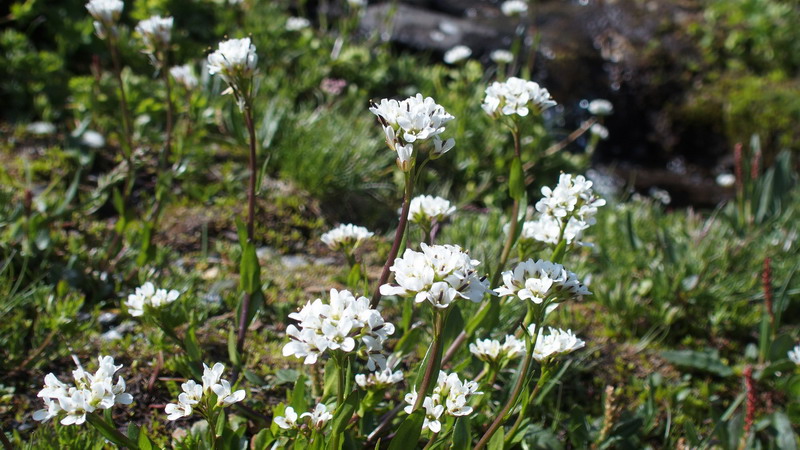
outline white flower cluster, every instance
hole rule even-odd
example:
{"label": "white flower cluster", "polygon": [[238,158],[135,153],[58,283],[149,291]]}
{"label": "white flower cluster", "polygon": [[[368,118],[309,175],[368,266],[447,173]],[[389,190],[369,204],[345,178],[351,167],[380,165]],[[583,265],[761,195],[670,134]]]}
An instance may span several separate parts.
{"label": "white flower cluster", "polygon": [[395,331],[393,324],[384,321],[379,312],[369,307],[369,300],[365,297],[356,298],[347,290],[339,291],[331,288],[330,301],[326,303],[319,299],[307,303],[299,312],[291,313],[289,317],[299,322],[299,329],[294,325],[288,325],[287,334],[293,339],[283,347],[283,355],[304,358],[304,364],[313,364],[328,350],[350,352],[356,351],[357,340],[361,340],[363,347],[358,353],[367,358],[369,370],[376,370],[377,366],[382,369],[386,367],[386,357],[382,354],[384,341]]}
{"label": "white flower cluster", "polygon": [[240,78],[249,78],[254,73],[258,59],[255,45],[251,43],[250,37],[241,39],[231,39],[219,43],[218,48],[219,49],[208,55],[208,70],[211,75],[218,74],[230,85],[238,85]]}
{"label": "white flower cluster", "polygon": [[527,1],[521,0],[509,0],[501,3],[501,10],[505,16],[510,16],[521,15],[527,13],[528,9]]}
{"label": "white flower cluster", "polygon": [[321,241],[333,250],[351,251],[356,248],[364,241],[372,237],[375,234],[367,230],[367,228],[350,224],[342,224],[337,227],[325,233],[321,237]]}
{"label": "white flower cluster", "polygon": [[554,298],[558,300],[562,300],[590,294],[586,286],[578,280],[576,274],[567,270],[560,264],[542,260],[534,261],[530,259],[518,264],[513,271],[507,271],[502,274],[504,285],[494,291],[500,296],[515,296],[522,300],[530,300],[536,304],[540,304],[547,299]]}
{"label": "white flower cluster", "polygon": [[409,218],[412,222],[429,226],[433,221],[442,222],[454,213],[456,209],[449,201],[441,197],[436,196],[422,195],[412,199],[409,206]]}
{"label": "white flower cluster", "polygon": [[46,421],[63,413],[64,417],[60,421],[62,425],[81,424],[86,421],[86,414],[101,409],[110,409],[116,404],[129,405],[133,400],[132,395],[125,393],[126,385],[122,377],[117,377],[116,384],[113,380],[114,375],[123,365],[114,365],[114,358],[110,356],[99,356],[99,368],[94,374],[86,373],[78,363],[78,369],[73,371],[74,386],[63,383],[52,373],[46,374],[44,388],[38,393],[38,397],[43,398],[46,408],[33,413],[33,419],[37,421]]}
{"label": "white flower cluster", "polygon": [[446,52],[443,57],[444,62],[448,64],[454,64],[461,61],[468,59],[472,55],[472,51],[469,47],[462,45],[458,45],[453,47]]}
{"label": "white flower cluster", "polygon": [[329,420],[333,419],[332,408],[329,409],[325,404],[320,403],[310,412],[305,412],[299,415],[297,413],[292,406],[287,406],[284,411],[284,415],[275,417],[273,422],[281,428],[289,430],[290,429],[298,428],[302,425],[297,420],[309,417],[309,426],[321,431]]}
{"label": "white flower cluster", "polygon": [[299,31],[307,28],[311,25],[309,20],[303,17],[289,17],[286,22],[285,27],[286,31]]}
{"label": "white flower cluster", "polygon": [[531,107],[540,112],[557,104],[551,97],[547,89],[540,87],[538,83],[510,76],[506,82],[494,82],[486,88],[484,101],[481,105],[485,112],[494,117],[501,115],[512,115],[516,114],[523,117],[528,115]]}
{"label": "white flower cluster", "polygon": [[139,22],[135,29],[141,36],[146,48],[150,51],[154,51],[160,49],[166,49],[171,40],[171,32],[173,25],[173,17],[162,17],[157,15]]}
{"label": "white flower cluster", "polygon": [[124,4],[122,0],[90,0],[85,6],[89,13],[95,20],[93,23],[97,36],[104,40],[110,34],[116,36],[116,24],[123,10]]}
{"label": "white flower cluster", "polygon": [[398,370],[393,372],[390,366],[384,369],[379,371],[372,372],[367,375],[363,374],[359,374],[355,375],[355,383],[362,388],[369,389],[383,389],[395,384],[402,382],[404,378],[402,371]]}
{"label": "white flower cluster", "polygon": [[591,101],[588,105],[588,110],[591,114],[599,116],[607,116],[613,114],[613,105],[610,101],[603,99],[596,99]]}
{"label": "white flower cluster", "polygon": [[502,345],[498,340],[489,339],[479,340],[469,345],[469,351],[480,360],[492,364],[503,364],[522,355],[525,351],[525,342],[512,335],[507,335]]}
{"label": "white flower cluster", "polygon": [[437,158],[454,147],[455,143],[453,137],[443,142],[439,135],[445,131],[445,125],[455,118],[430,97],[424,97],[419,92],[416,96],[410,97],[402,101],[391,99],[383,99],[377,104],[371,104],[370,111],[378,117],[384,129],[387,146],[397,152],[397,165],[404,171],[409,171],[413,164],[415,142],[433,139],[434,149],[429,157]]}
{"label": "white flower cluster", "polygon": [[787,353],[788,358],[794,363],[797,365],[800,365],[800,345],[797,345],[791,350]]}
{"label": "white flower cluster", "polygon": [[[533,358],[540,362],[555,356],[572,352],[585,346],[585,342],[577,337],[571,330],[565,330],[548,327],[549,335],[540,334],[537,338],[533,354]],[[536,327],[534,323],[528,326],[528,331],[531,336],[535,336]]]}
{"label": "white flower cluster", "polygon": [[180,293],[176,290],[156,289],[152,282],[147,282],[135,290],[135,293],[129,295],[127,301],[124,303],[127,308],[130,315],[134,317],[138,317],[143,315],[146,307],[157,308],[173,302],[179,297]]}
{"label": "white flower cluster", "polygon": [[[441,424],[440,420],[443,414],[456,417],[470,415],[474,409],[467,404],[471,396],[483,394],[478,391],[479,385],[473,381],[466,382],[459,379],[458,375],[454,373],[450,374],[440,370],[437,382],[431,396],[426,396],[421,406],[425,409],[426,414],[423,425],[423,430],[427,428],[434,433],[441,431]],[[404,399],[408,405],[404,410],[410,415],[419,395],[415,391],[407,394]]]}
{"label": "white flower cluster", "polygon": [[210,368],[204,364],[204,373],[202,377],[202,385],[193,380],[189,380],[181,385],[183,393],[179,394],[177,403],[170,403],[166,405],[165,411],[168,415],[168,420],[176,420],[181,418],[190,416],[195,408],[200,404],[204,396],[208,396],[212,393],[216,395],[216,403],[210,406],[218,407],[220,406],[225,407],[243,400],[245,396],[245,390],[239,390],[232,392],[230,383],[226,380],[220,378],[224,370],[224,365],[220,363],[216,363]]}
{"label": "white flower cluster", "polygon": [[492,51],[490,55],[490,59],[497,64],[507,64],[512,62],[514,58],[513,53],[507,50],[503,49],[498,49],[493,51]]}
{"label": "white flower cluster", "polygon": [[177,66],[170,68],[170,75],[174,78],[176,82],[184,86],[187,90],[191,90],[195,88],[198,84],[198,80],[191,66],[186,63],[185,65]]}
{"label": "white flower cluster", "polygon": [[421,243],[422,252],[406,249],[402,258],[397,258],[390,268],[399,286],[385,284],[380,287],[380,294],[385,295],[397,295],[403,297],[414,296],[417,303],[429,301],[434,307],[444,309],[457,299],[462,298],[476,302],[480,301],[485,293],[489,292],[487,279],[478,277],[476,269],[480,262],[473,259],[459,247],[454,245],[429,245]]}
{"label": "white flower cluster", "polygon": [[537,219],[524,224],[521,239],[532,239],[556,246],[561,238],[565,239],[567,244],[588,245],[580,241],[584,231],[596,222],[595,217],[598,208],[606,204],[605,200],[596,196],[592,189],[592,182],[579,175],[561,174],[556,188],[543,187],[541,191],[544,197],[537,202],[536,209],[540,214]]}

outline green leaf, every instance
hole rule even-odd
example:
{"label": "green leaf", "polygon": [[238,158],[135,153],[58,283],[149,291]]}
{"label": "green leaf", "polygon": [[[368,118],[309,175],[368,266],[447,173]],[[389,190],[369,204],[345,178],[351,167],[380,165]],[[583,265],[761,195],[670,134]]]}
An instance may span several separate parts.
{"label": "green leaf", "polygon": [[797,450],[797,443],[791,420],[782,412],[775,412],[772,416],[772,424],[777,434],[776,440],[777,448],[784,450]]}
{"label": "green leaf", "polygon": [[361,267],[360,263],[355,263],[351,268],[348,274],[347,280],[347,284],[351,289],[357,290],[361,280]]}
{"label": "green leaf", "polygon": [[487,448],[489,450],[503,450],[504,446],[504,430],[502,426],[501,426],[492,437],[488,443]]}
{"label": "green leaf", "polygon": [[187,330],[184,340],[185,349],[188,354],[190,358],[193,362],[198,362],[202,360],[202,352],[198,343],[194,327],[190,326]]}
{"label": "green leaf", "polygon": [[151,450],[153,449],[153,445],[146,434],[145,435],[144,431],[140,430],[138,434],[138,445],[140,449],[141,450]]}
{"label": "green leaf", "polygon": [[332,427],[332,433],[339,433],[343,432],[356,409],[359,403],[359,391],[353,391],[345,400],[342,405],[337,406],[337,410],[333,418]]}
{"label": "green leaf", "polygon": [[307,378],[304,374],[300,374],[295,383],[294,387],[292,391],[290,405],[297,411],[306,411],[308,408],[308,403],[306,399],[306,382]]}
{"label": "green leaf", "polygon": [[387,450],[407,450],[410,448],[415,448],[420,436],[423,422],[424,422],[424,409],[419,409],[407,417],[400,426],[395,436],[392,440]]}
{"label": "green leaf", "polygon": [[562,239],[555,248],[551,257],[551,261],[555,263],[561,263],[565,255],[566,249],[567,244],[565,239]]}
{"label": "green leaf", "polygon": [[241,365],[240,356],[236,348],[237,334],[234,328],[230,328],[228,333],[227,346],[228,348],[229,358],[231,362],[235,367]]}
{"label": "green leaf", "polygon": [[453,449],[465,449],[469,448],[471,443],[470,428],[470,421],[468,416],[461,416],[455,422],[453,434]]}
{"label": "green leaf", "polygon": [[239,270],[240,274],[240,289],[244,292],[252,295],[258,290],[260,290],[260,265],[257,256],[255,245],[251,243],[248,243],[243,246]]}
{"label": "green leaf", "polygon": [[707,349],[702,351],[682,350],[670,350],[662,352],[662,357],[673,364],[680,366],[687,367],[715,374],[721,377],[727,377],[733,375],[733,370],[721,361],[717,350],[713,349]]}
{"label": "green leaf", "polygon": [[141,266],[145,265],[154,259],[155,255],[155,248],[152,244],[153,225],[148,223],[144,225],[140,239],[141,242],[139,254],[136,261],[137,265]]}
{"label": "green leaf", "polygon": [[509,194],[512,199],[519,200],[525,192],[525,185],[524,174],[520,158],[515,157],[512,161],[510,168],[509,179]]}
{"label": "green leaf", "polygon": [[264,428],[254,436],[251,442],[251,450],[265,450],[276,440],[272,433],[268,428]]}
{"label": "green leaf", "polygon": [[215,433],[217,437],[222,436],[225,429],[226,423],[226,416],[224,410],[220,410],[219,414],[216,421],[215,428]]}
{"label": "green leaf", "polygon": [[451,306],[451,310],[448,314],[442,334],[441,338],[444,345],[445,345],[452,341],[463,331],[465,326],[464,319],[458,304]]}

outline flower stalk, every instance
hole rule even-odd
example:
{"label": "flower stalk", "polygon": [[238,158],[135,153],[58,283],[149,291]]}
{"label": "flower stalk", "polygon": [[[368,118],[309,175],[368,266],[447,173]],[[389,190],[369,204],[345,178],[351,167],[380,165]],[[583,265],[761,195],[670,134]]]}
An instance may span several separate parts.
{"label": "flower stalk", "polygon": [[415,411],[422,405],[427,393],[434,375],[437,374],[441,365],[441,360],[440,356],[442,344],[442,333],[444,326],[445,315],[447,314],[434,309],[434,325],[432,346],[425,372],[419,388],[416,400],[411,411]]}

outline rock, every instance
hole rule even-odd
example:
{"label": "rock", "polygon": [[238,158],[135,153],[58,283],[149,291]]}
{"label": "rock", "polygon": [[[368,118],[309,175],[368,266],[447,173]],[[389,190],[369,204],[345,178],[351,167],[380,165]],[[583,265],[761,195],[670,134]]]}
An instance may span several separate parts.
{"label": "rock", "polygon": [[310,264],[309,259],[303,255],[286,255],[281,257],[281,263],[288,269],[296,269],[300,267],[306,266]]}

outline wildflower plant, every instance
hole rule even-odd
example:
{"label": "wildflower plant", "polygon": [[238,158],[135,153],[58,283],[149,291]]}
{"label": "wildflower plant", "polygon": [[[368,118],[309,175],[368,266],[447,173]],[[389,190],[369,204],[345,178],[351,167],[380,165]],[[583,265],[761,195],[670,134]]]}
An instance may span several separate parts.
{"label": "wildflower plant", "polygon": [[414,198],[411,201],[409,213],[409,220],[417,225],[422,229],[424,238],[427,243],[432,244],[435,236],[435,232],[440,224],[444,222],[455,213],[456,209],[448,200],[437,196],[422,195]]}
{"label": "wildflower plant", "polygon": [[368,282],[365,269],[359,261],[356,256],[355,250],[363,243],[375,235],[365,228],[351,224],[342,224],[321,235],[321,241],[328,246],[331,250],[340,251],[344,254],[349,266],[349,271],[347,279],[348,286],[354,289],[359,289],[362,284],[368,289]]}

